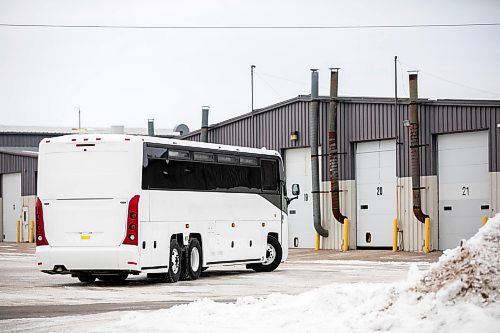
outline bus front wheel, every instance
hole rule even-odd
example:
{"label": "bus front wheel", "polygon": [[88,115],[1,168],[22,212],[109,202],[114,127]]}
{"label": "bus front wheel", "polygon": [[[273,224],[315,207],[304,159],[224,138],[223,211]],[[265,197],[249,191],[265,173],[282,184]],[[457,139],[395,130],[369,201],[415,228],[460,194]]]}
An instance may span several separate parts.
{"label": "bus front wheel", "polygon": [[278,267],[281,262],[282,256],[282,250],[281,246],[279,242],[276,238],[272,236],[268,236],[267,240],[266,253],[266,257],[262,263],[248,265],[247,267],[252,269],[257,272],[269,272],[273,271]]}

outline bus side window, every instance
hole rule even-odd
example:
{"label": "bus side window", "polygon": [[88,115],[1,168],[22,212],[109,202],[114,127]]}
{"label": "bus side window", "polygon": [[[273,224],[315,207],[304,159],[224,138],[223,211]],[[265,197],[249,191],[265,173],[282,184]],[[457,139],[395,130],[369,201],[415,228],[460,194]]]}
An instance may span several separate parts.
{"label": "bus side window", "polygon": [[262,186],[262,190],[267,191],[277,191],[278,187],[278,180],[277,165],[276,161],[261,159],[261,172]]}

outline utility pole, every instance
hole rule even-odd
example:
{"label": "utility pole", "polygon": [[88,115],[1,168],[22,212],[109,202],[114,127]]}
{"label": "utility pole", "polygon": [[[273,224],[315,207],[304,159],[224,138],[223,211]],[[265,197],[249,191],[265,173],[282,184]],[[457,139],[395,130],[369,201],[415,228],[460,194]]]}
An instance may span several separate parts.
{"label": "utility pole", "polygon": [[398,93],[397,84],[397,56],[395,56],[394,59],[394,70],[395,88],[395,110],[397,113],[398,102],[397,91]]}
{"label": "utility pole", "polygon": [[251,124],[252,132],[251,137],[252,139],[250,145],[254,147],[256,147],[257,143],[255,126],[254,111],[254,71],[255,65],[251,65]]}
{"label": "utility pole", "polygon": [[78,131],[80,134],[81,128],[81,113],[80,106],[78,106],[74,107],[78,109]]}
{"label": "utility pole", "polygon": [[254,68],[256,67],[255,65],[251,65],[251,106],[252,114],[254,111]]}

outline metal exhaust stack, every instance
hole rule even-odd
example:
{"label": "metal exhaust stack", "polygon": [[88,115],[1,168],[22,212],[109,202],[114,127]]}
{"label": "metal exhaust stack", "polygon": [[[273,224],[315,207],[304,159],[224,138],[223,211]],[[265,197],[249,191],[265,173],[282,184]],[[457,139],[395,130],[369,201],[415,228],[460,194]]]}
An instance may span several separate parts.
{"label": "metal exhaust stack", "polygon": [[320,198],[319,175],[318,147],[319,127],[319,111],[318,88],[318,74],[317,69],[311,69],[311,78],[312,82],[311,89],[310,115],[309,120],[309,131],[310,135],[311,157],[312,187],[313,207],[313,212],[314,228],[319,235],[323,237],[328,237],[329,233],[328,230],[324,229],[321,224]]}
{"label": "metal exhaust stack", "polygon": [[148,119],[148,136],[152,136],[156,135],[154,133],[154,119]]}
{"label": "metal exhaust stack", "polygon": [[328,120],[328,138],[329,160],[329,171],[331,186],[331,194],[332,212],[335,219],[342,224],[347,217],[342,214],[340,210],[340,204],[339,195],[340,191],[339,186],[338,152],[337,143],[337,108],[338,86],[338,68],[331,68],[330,97],[330,110]]}
{"label": "metal exhaust stack", "polygon": [[202,106],[202,124],[201,129],[200,142],[208,142],[208,121],[209,107],[207,106]]}
{"label": "metal exhaust stack", "polygon": [[420,159],[419,150],[420,146],[419,139],[418,103],[418,97],[417,74],[412,72],[409,76],[410,102],[409,110],[410,134],[410,157],[412,181],[413,203],[413,211],[415,216],[420,222],[425,223],[425,219],[429,216],[423,213],[421,205],[421,195],[420,172]]}

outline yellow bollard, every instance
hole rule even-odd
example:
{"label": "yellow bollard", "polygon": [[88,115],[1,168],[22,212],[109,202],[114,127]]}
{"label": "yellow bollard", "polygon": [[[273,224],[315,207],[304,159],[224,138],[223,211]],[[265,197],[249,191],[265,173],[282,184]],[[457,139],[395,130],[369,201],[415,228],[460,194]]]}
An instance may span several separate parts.
{"label": "yellow bollard", "polygon": [[34,241],[34,221],[30,221],[29,238],[29,243],[33,243]]}
{"label": "yellow bollard", "polygon": [[346,219],[344,219],[343,230],[343,240],[342,251],[348,251],[349,241],[349,221],[346,217]]}
{"label": "yellow bollard", "polygon": [[317,232],[316,234],[315,241],[315,249],[316,251],[320,249],[320,236]]}
{"label": "yellow bollard", "polygon": [[16,242],[19,243],[20,243],[20,222],[18,219],[17,224],[17,229]]}
{"label": "yellow bollard", "polygon": [[429,253],[430,249],[430,218],[426,218],[425,220],[424,229],[424,253]]}
{"label": "yellow bollard", "polygon": [[393,221],[393,252],[397,252],[397,248],[398,234],[398,221],[396,217]]}
{"label": "yellow bollard", "polygon": [[488,219],[488,217],[487,216],[483,216],[482,219],[482,225],[485,225],[487,223]]}

